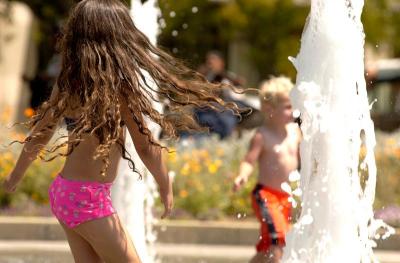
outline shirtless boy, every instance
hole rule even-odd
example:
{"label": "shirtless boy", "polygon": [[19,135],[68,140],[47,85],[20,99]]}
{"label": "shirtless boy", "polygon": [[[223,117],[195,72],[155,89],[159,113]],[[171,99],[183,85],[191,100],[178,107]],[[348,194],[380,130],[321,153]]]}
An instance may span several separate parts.
{"label": "shirtless boy", "polygon": [[252,193],[252,203],[255,214],[260,222],[261,226],[260,233],[260,240],[256,246],[257,254],[251,259],[251,263],[279,262],[282,256],[282,249],[285,244],[285,235],[289,229],[290,225],[291,205],[288,199],[290,195],[280,189],[283,182],[287,182],[289,174],[293,171],[297,169],[299,161],[299,144],[301,136],[299,126],[294,122],[291,104],[288,96],[289,92],[293,85],[289,79],[284,77],[276,77],[262,83],[260,90],[261,109],[265,117],[264,125],[258,129],[251,141],[250,147],[245,157],[240,166],[239,174],[234,181],[234,190],[239,190],[248,180],[253,171],[255,163],[258,162],[259,171],[257,184]]}

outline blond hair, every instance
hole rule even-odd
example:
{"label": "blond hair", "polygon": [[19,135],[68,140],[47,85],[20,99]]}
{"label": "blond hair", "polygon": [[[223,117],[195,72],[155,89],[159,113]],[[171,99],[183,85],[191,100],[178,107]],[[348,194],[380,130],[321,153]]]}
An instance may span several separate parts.
{"label": "blond hair", "polygon": [[261,103],[261,104],[266,103],[273,105],[271,106],[276,106],[279,102],[279,101],[282,96],[282,95],[287,96],[294,85],[293,84],[289,78],[282,76],[278,77],[272,77],[268,80],[263,81],[260,86],[260,90],[259,95]]}

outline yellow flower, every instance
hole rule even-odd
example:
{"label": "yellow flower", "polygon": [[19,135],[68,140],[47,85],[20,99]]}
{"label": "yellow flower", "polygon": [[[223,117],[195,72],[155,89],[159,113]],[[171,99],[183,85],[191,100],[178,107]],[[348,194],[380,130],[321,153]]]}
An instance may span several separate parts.
{"label": "yellow flower", "polygon": [[190,172],[190,167],[188,163],[184,163],[186,164],[181,168],[180,173],[182,176],[188,176]]}
{"label": "yellow flower", "polygon": [[211,162],[211,161],[207,163],[208,162],[206,162],[208,165],[208,171],[209,173],[214,174],[218,171],[222,164],[222,161],[219,159],[218,159],[213,162]]}
{"label": "yellow flower", "polygon": [[393,146],[396,145],[396,140],[394,138],[390,138],[386,140],[386,144],[389,146]]}
{"label": "yellow flower", "polygon": [[212,174],[214,174],[218,171],[218,167],[219,166],[215,165],[215,163],[211,163],[208,167],[208,172]]}
{"label": "yellow flower", "polygon": [[181,198],[186,198],[188,196],[188,192],[187,191],[183,189],[184,190],[180,190],[179,195]]}
{"label": "yellow flower", "polygon": [[176,151],[172,150],[168,153],[168,160],[173,163],[176,163],[177,161],[177,155]]}

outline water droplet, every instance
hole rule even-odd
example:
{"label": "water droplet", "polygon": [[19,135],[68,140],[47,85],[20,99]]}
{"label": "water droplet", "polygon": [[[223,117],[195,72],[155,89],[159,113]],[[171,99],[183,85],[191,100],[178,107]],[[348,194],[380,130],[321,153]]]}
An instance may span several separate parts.
{"label": "water droplet", "polygon": [[178,53],[178,48],[173,48],[172,50],[174,54]]}
{"label": "water droplet", "polygon": [[238,220],[239,219],[243,216],[239,213],[237,215]]}
{"label": "water droplet", "polygon": [[297,170],[292,172],[289,174],[289,181],[292,182],[298,181],[300,178],[300,174]]}
{"label": "water droplet", "polygon": [[185,22],[182,26],[183,29],[187,29],[188,28],[188,24],[186,23]]}
{"label": "water droplet", "polygon": [[308,225],[312,223],[313,222],[313,218],[312,216],[308,214],[309,215],[305,215],[300,219],[300,223],[303,225]]}
{"label": "water droplet", "polygon": [[166,26],[166,22],[165,19],[161,18],[159,21],[160,27],[162,28],[166,28],[167,24]]}
{"label": "water droplet", "polygon": [[198,7],[194,6],[193,8],[192,6],[192,13],[197,13],[198,11]]}
{"label": "water droplet", "polygon": [[301,112],[297,109],[295,109],[292,114],[293,114],[294,119],[295,118],[299,118],[301,114]]}
{"label": "water droplet", "polygon": [[291,193],[295,196],[301,196],[302,194],[302,190],[299,188],[297,188]]}
{"label": "water droplet", "polygon": [[175,17],[176,16],[176,12],[172,11],[171,11],[169,15],[171,18]]}
{"label": "water droplet", "polygon": [[285,182],[281,184],[281,189],[286,192],[289,193],[291,193],[291,189],[290,185],[286,182]]}
{"label": "water droplet", "polygon": [[178,34],[179,34],[177,30],[173,30],[172,33],[173,38],[174,37],[178,36]]}

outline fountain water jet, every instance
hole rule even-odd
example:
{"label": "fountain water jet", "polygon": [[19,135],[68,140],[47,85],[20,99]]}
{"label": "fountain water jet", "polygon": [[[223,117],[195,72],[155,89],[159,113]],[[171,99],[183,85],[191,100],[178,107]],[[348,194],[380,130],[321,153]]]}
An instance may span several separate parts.
{"label": "fountain water jet", "polygon": [[[153,244],[157,238],[153,230],[153,226],[156,220],[153,216],[152,211],[154,204],[154,197],[157,193],[156,189],[156,185],[153,178],[147,170],[135,151],[133,143],[129,133],[125,129],[126,138],[125,145],[128,152],[130,153],[138,171],[143,175],[143,179],[139,180],[137,174],[133,174],[132,170],[130,169],[127,161],[121,159],[118,170],[118,176],[112,190],[112,195],[113,203],[134,244],[137,251],[142,262],[147,263],[151,263],[156,262],[156,255]],[[155,0],[150,0],[143,4],[138,0],[133,0],[132,3],[131,11],[135,24],[150,40],[155,45],[158,32],[158,25],[157,20],[160,13]],[[160,132],[159,127],[153,123],[148,122],[148,127],[152,132],[155,138]],[[162,107],[160,104],[154,103],[154,107],[161,113]],[[152,83],[150,79],[147,83]]]}
{"label": "fountain water jet", "polygon": [[[300,52],[295,59],[291,59],[298,73],[295,88],[290,95],[294,108],[301,112],[303,140],[301,147],[301,175],[300,186],[303,193],[302,200],[302,212],[297,222],[287,236],[287,245],[284,251],[283,262],[376,262],[372,249],[374,243],[371,239],[379,227],[384,227],[389,230],[381,221],[374,220],[372,206],[375,194],[376,170],[374,155],[375,138],[373,122],[370,117],[364,74],[364,33],[360,18],[364,2],[363,0],[312,0],[310,13],[302,36]],[[366,147],[366,157],[360,160],[360,147]]]}

